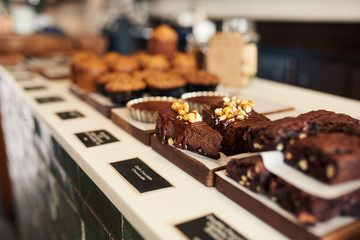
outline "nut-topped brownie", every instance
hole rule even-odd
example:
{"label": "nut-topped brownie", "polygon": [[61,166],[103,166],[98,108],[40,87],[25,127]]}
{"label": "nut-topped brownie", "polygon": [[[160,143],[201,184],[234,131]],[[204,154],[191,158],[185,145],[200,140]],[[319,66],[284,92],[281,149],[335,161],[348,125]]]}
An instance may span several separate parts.
{"label": "nut-topped brownie", "polygon": [[360,179],[360,136],[350,135],[342,133],[319,133],[319,134],[302,139],[295,140],[293,143],[287,146],[285,154],[286,163],[296,168],[321,181],[334,184],[356,179]]}
{"label": "nut-topped brownie", "polygon": [[225,97],[223,101],[210,109],[206,108],[203,111],[203,119],[208,125],[219,132],[223,136],[222,147],[222,152],[227,155],[232,155],[250,151],[244,137],[249,127],[256,123],[263,122],[269,122],[270,120],[266,117],[252,110],[254,105],[251,101],[234,97],[231,98]]}
{"label": "nut-topped brownie", "polygon": [[264,166],[262,156],[258,155],[240,159],[233,159],[228,162],[226,172],[227,176],[233,179],[243,186],[255,192],[263,194],[267,196],[273,201],[277,203],[283,208],[295,214],[299,222],[305,224],[315,224],[315,223],[328,220],[339,215],[359,217],[360,216],[360,212],[358,200],[360,199],[360,190],[355,191],[332,199],[326,199],[312,195],[292,185],[285,180],[269,172]]}
{"label": "nut-topped brownie", "polygon": [[185,149],[196,152],[208,157],[216,159],[220,157],[219,153],[221,145],[222,136],[216,131],[209,127],[205,122],[201,120],[200,114],[196,110],[190,111],[188,103],[174,102],[171,108],[162,109],[157,112],[155,119],[156,129],[155,129],[157,138],[164,144],[169,143],[167,144],[173,145],[178,148]]}

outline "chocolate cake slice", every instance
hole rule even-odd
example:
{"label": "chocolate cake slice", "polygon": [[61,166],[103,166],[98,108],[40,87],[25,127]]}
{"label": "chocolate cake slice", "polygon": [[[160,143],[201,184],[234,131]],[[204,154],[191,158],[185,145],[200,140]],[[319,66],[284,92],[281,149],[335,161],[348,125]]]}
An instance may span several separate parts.
{"label": "chocolate cake slice", "polygon": [[[155,118],[156,129],[155,129],[157,138],[164,144],[169,143],[167,144],[173,145],[178,148],[185,149],[196,152],[208,157],[216,159],[220,157],[220,151],[222,136],[216,131],[211,128],[202,120],[196,121],[193,119],[189,121],[187,116],[193,112],[183,114],[184,115],[179,115],[183,109],[177,109],[173,107],[172,109],[167,108],[158,111]],[[190,117],[194,115],[190,115]]]}
{"label": "chocolate cake slice", "polygon": [[283,151],[286,145],[290,143],[293,139],[302,138],[306,138],[309,128],[309,123],[300,119],[295,118],[291,117],[287,117],[273,121],[255,123],[250,126],[244,134],[243,137],[246,141],[247,148],[251,152],[255,152],[273,150]]}
{"label": "chocolate cake slice", "polygon": [[[204,108],[203,113],[203,118],[206,123],[212,128],[219,132],[223,137],[222,143],[221,144],[223,153],[228,156],[251,151],[246,143],[246,139],[243,138],[245,133],[253,124],[261,122],[269,122],[270,120],[263,115],[258,113],[252,109],[253,105],[250,101],[236,98],[234,98],[230,101],[222,101],[215,105],[211,109],[207,108]],[[230,107],[231,109],[230,113],[226,117],[226,110]]]}
{"label": "chocolate cake slice", "polygon": [[286,163],[323,182],[334,184],[356,179],[360,179],[360,137],[355,135],[348,135],[344,133],[320,133],[316,135],[308,137],[304,139],[295,140],[293,144],[289,145],[286,150],[285,157]]}
{"label": "chocolate cake slice", "polygon": [[325,110],[315,110],[317,111],[312,111],[302,114],[297,117],[297,119],[303,120],[309,122],[310,127],[309,130],[309,135],[313,135],[319,132],[324,132],[339,128],[346,126],[359,126],[360,124],[360,120],[353,118],[352,117],[348,115]]}

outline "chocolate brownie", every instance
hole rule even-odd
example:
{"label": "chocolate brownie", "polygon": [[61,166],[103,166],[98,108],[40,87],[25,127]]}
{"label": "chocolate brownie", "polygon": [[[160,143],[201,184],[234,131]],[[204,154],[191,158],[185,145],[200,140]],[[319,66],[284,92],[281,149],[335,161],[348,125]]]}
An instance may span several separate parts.
{"label": "chocolate brownie", "polygon": [[246,141],[246,145],[249,151],[254,152],[262,151],[275,150],[282,151],[287,144],[293,139],[302,138],[306,137],[308,132],[309,126],[308,122],[296,118],[290,117],[285,117],[287,118],[279,119],[274,121],[260,122],[255,123],[251,125],[244,134],[243,137]]}
{"label": "chocolate brownie", "polygon": [[[212,128],[219,132],[223,137],[222,144],[222,152],[226,155],[232,155],[249,151],[248,145],[244,136],[250,127],[256,123],[263,122],[269,122],[269,119],[263,115],[258,113],[251,108],[246,114],[244,118],[235,117],[231,117],[223,118],[225,112],[217,113],[219,109],[222,111],[227,108],[226,100],[225,102],[221,102],[211,108],[213,109],[204,108],[203,113],[203,118],[206,123]],[[233,107],[238,108],[241,104],[238,107],[235,103]]]}
{"label": "chocolate brownie", "polygon": [[285,155],[286,163],[323,182],[334,184],[356,179],[360,179],[360,137],[352,135],[348,135],[343,133],[320,133],[316,135],[308,137],[304,139],[295,140],[293,144],[287,146]]}
{"label": "chocolate brownie", "polygon": [[255,192],[262,193],[267,193],[270,179],[275,176],[267,170],[264,166],[262,158],[259,154],[255,156],[252,156],[244,158],[236,159],[231,159],[228,163],[226,167],[226,172],[227,176],[237,181],[241,185],[246,187]]}
{"label": "chocolate brownie", "polygon": [[255,192],[261,193],[268,196],[273,201],[277,203],[283,208],[295,214],[300,223],[309,225],[328,220],[339,215],[348,216],[360,217],[360,206],[359,202],[360,198],[360,190],[332,199],[324,199],[307,193],[290,184],[283,179],[273,174],[266,169],[263,164],[262,157],[259,155],[240,159],[233,159],[228,162],[226,170],[227,175],[244,186]]}
{"label": "chocolate brownie", "polygon": [[178,112],[172,109],[166,108],[158,111],[155,118],[156,130],[156,135],[163,144],[167,143],[174,146],[178,148],[185,149],[202,154],[203,155],[212,158],[217,159],[220,157],[219,153],[221,145],[220,145],[222,138],[220,134],[216,131],[212,129],[203,121],[186,121],[184,118],[187,114],[180,116]]}
{"label": "chocolate brownie", "polygon": [[301,120],[308,121],[310,125],[309,134],[312,135],[317,133],[331,130],[332,128],[336,128],[344,126],[359,125],[360,125],[360,120],[353,118],[352,117],[348,115],[325,110],[318,110],[316,111],[312,111],[299,115],[297,118]]}

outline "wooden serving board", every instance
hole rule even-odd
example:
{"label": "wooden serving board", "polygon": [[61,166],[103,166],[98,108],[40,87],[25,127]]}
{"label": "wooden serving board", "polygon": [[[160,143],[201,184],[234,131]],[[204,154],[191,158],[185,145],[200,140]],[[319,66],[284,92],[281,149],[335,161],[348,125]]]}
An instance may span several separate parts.
{"label": "wooden serving board", "polygon": [[108,98],[97,92],[93,92],[95,93],[88,93],[85,98],[85,101],[101,113],[108,118],[112,117],[111,116],[111,109],[119,107],[121,107],[121,105],[119,104],[115,104]]}
{"label": "wooden serving board", "polygon": [[349,217],[337,217],[326,222],[318,223],[314,226],[304,226],[299,223],[293,214],[283,209],[265,196],[253,192],[242,186],[232,179],[226,176],[225,170],[216,173],[216,189],[238,204],[240,205],[259,218],[291,239],[360,239],[360,221],[354,219]]}
{"label": "wooden serving board", "polygon": [[179,149],[167,144],[162,144],[160,140],[159,141],[155,134],[151,136],[151,147],[157,152],[183,170],[190,175],[203,184],[208,187],[213,187],[215,182],[215,172],[221,170],[225,168],[227,163],[230,159],[224,156],[217,160],[206,157],[199,154],[184,150]]}
{"label": "wooden serving board", "polygon": [[86,97],[86,95],[90,93],[91,92],[86,91],[82,89],[76,85],[72,83],[71,84],[69,88],[70,92],[74,94],[75,96],[84,101],[85,101]]}
{"label": "wooden serving board", "polygon": [[114,123],[119,126],[125,131],[146,145],[150,146],[151,144],[151,137],[155,132],[155,123],[149,123],[141,122],[136,120],[131,117],[130,112],[126,107],[121,107],[123,108],[113,108],[111,111],[111,118]]}

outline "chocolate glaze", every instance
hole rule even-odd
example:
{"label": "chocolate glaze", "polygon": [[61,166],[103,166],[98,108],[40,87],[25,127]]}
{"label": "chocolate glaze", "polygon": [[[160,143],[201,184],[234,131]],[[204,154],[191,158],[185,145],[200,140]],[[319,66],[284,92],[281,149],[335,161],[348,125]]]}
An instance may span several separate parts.
{"label": "chocolate glaze", "polygon": [[[193,123],[188,122],[177,118],[178,113],[175,111],[169,108],[165,109],[163,109],[158,113],[160,116],[161,122],[162,120],[161,125],[164,126],[169,122],[173,122],[175,127],[175,140],[176,144],[175,147],[183,149],[187,149],[187,141],[186,143],[187,135],[187,129],[192,126],[197,126],[206,125],[206,123],[202,121]],[[166,137],[167,135],[166,128],[164,127],[162,129],[161,136],[162,145],[166,143]]]}

